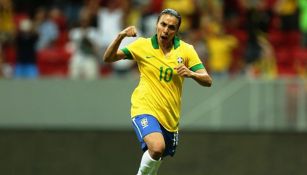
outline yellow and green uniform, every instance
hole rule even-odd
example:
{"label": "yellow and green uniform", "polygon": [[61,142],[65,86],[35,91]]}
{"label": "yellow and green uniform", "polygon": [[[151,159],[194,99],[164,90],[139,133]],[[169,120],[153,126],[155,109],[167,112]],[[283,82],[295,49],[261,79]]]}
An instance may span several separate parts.
{"label": "yellow and green uniform", "polygon": [[138,39],[121,50],[125,53],[127,59],[134,59],[137,63],[140,74],[140,81],[137,87],[132,94],[131,103],[132,103],[131,110],[131,114],[132,118],[138,115],[145,114],[149,114],[154,116],[164,128],[171,132],[177,131],[178,129],[179,118],[181,106],[181,100],[182,86],[184,78],[178,75],[174,68],[180,64],[184,64],[193,71],[205,68],[204,67],[192,45],[190,45],[184,42],[177,37],[174,38],[174,46],[168,55],[166,57],[163,52],[159,47],[157,38],[157,34],[151,38],[138,38]]}

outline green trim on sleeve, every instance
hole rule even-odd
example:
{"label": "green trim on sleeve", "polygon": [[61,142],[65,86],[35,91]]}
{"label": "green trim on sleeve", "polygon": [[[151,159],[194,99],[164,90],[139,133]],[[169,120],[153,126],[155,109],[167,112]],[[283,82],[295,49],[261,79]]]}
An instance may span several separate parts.
{"label": "green trim on sleeve", "polygon": [[194,72],[200,69],[204,69],[204,65],[201,63],[196,65],[195,65],[190,68],[190,70],[192,70]]}
{"label": "green trim on sleeve", "polygon": [[120,49],[124,52],[125,56],[126,54],[126,59],[132,60],[132,58],[133,60],[132,55],[129,50],[125,47],[125,48]]}

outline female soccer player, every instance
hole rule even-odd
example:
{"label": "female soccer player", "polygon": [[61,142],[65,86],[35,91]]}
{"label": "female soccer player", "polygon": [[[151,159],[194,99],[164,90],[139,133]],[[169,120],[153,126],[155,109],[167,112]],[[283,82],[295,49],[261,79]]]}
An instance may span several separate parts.
{"label": "female soccer player", "polygon": [[124,48],[118,49],[121,42],[125,37],[136,37],[137,33],[135,26],[128,27],[119,33],[118,35],[109,46],[104,54],[103,60],[106,62],[113,62],[122,59],[132,59],[136,61],[140,72],[140,81],[131,98],[131,116],[133,125],[137,136],[141,143],[142,148],[144,152],[137,175],[156,175],[163,157],[170,155],[173,156],[178,142],[178,128],[180,116],[182,86],[184,78],[191,78],[198,82],[200,85],[210,87],[212,83],[212,79],[208,74],[192,45],[190,45],[179,39],[176,35],[179,29],[181,21],[181,17],[179,13],[172,9],[165,9],[160,14],[157,20],[156,27],[156,34],[150,38],[139,38]]}

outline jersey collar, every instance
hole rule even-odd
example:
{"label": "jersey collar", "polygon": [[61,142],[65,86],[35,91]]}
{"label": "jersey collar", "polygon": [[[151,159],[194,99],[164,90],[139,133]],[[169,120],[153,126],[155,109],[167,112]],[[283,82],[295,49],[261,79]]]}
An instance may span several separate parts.
{"label": "jersey collar", "polygon": [[[159,49],[158,39],[157,38],[157,34],[153,36],[152,35],[151,42],[154,49]],[[180,40],[178,36],[175,36],[174,39],[174,49],[177,49],[180,45]]]}

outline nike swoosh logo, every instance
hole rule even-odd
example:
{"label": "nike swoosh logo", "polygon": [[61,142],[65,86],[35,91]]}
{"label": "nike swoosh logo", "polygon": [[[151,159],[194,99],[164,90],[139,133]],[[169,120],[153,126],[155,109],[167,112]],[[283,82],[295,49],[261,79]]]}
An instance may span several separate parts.
{"label": "nike swoosh logo", "polygon": [[154,56],[146,56],[145,58],[149,59],[150,58],[154,58]]}

